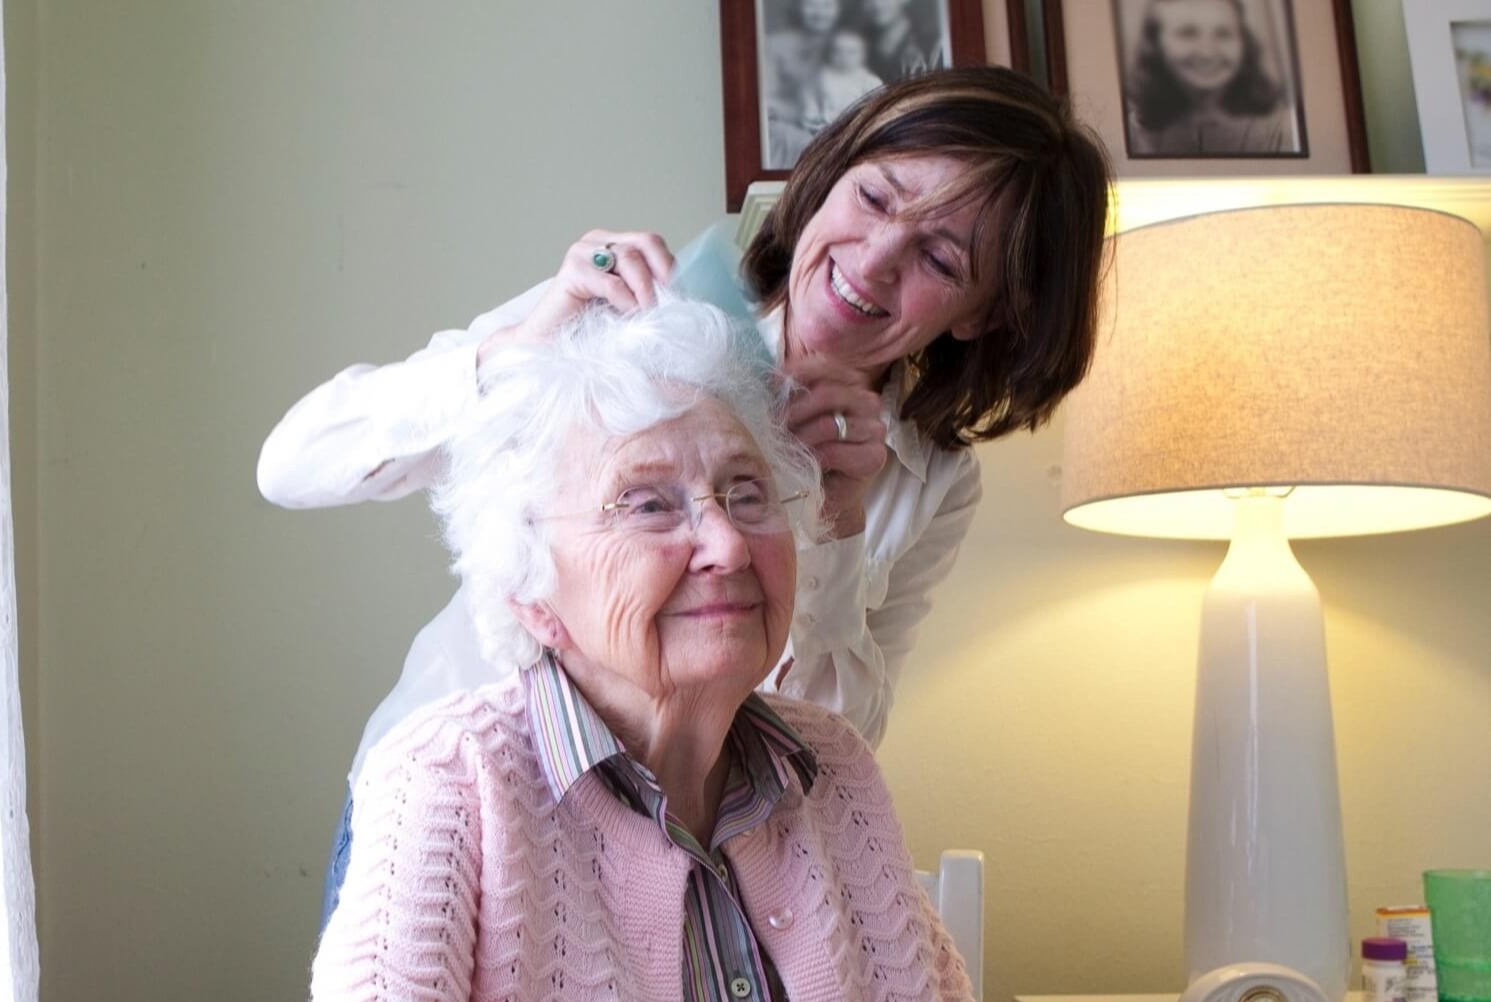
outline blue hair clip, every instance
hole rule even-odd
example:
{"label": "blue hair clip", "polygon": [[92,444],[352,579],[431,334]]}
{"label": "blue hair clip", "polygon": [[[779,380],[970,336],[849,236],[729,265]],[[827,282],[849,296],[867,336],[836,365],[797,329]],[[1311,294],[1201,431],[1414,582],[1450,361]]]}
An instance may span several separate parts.
{"label": "blue hair clip", "polygon": [[734,346],[738,355],[765,374],[775,369],[775,360],[756,326],[755,310],[740,281],[741,250],[733,238],[738,222],[728,217],[713,224],[678,252],[669,287],[682,297],[708,302],[729,315],[735,323],[736,334]]}

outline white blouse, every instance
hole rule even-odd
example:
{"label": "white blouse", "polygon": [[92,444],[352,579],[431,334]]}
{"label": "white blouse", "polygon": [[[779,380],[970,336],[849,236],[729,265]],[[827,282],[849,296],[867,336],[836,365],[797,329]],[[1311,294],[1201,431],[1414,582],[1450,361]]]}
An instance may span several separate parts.
{"label": "white blouse", "polygon": [[[978,462],[971,449],[949,451],[935,447],[910,423],[899,420],[902,380],[891,378],[881,396],[889,459],[866,493],[866,532],[800,550],[795,620],[785,656],[794,662],[779,687],[775,671],[762,688],[820,704],[846,716],[874,746],[883,738],[894,693],[920,623],[931,609],[930,592],[950,571],[982,494]],[[547,282],[475,319],[466,330],[439,331],[425,348],[398,364],[351,366],[301,399],[276,426],[263,446],[258,467],[258,486],[266,499],[286,508],[310,508],[399,498],[431,485],[441,472],[442,447],[457,420],[477,399],[476,351],[494,331],[516,324],[536,306]],[[461,589],[415,638],[398,683],[369,719],[349,777],[354,782],[367,749],[414,709],[454,691],[488,683],[500,669],[482,660]],[[762,334],[780,358],[780,318],[774,315],[761,321]]]}

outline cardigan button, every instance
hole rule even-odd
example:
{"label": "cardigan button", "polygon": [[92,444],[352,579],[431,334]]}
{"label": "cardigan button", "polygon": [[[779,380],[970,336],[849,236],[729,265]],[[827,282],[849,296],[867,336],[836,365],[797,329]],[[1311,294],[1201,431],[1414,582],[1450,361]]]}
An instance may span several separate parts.
{"label": "cardigan button", "polygon": [[793,923],[795,917],[793,911],[789,908],[785,908],[781,911],[770,915],[768,918],[769,925],[776,930],[784,930],[790,928]]}
{"label": "cardigan button", "polygon": [[752,992],[752,987],[750,982],[746,978],[738,977],[731,981],[730,986],[731,994],[736,998],[746,998],[750,996]]}

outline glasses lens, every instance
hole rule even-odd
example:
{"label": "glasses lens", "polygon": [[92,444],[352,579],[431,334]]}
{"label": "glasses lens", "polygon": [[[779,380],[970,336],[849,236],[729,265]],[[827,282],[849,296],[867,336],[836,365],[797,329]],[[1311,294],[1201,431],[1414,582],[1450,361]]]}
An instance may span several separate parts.
{"label": "glasses lens", "polygon": [[770,482],[763,479],[736,484],[725,496],[727,513],[733,524],[742,531],[764,533],[784,531],[788,526],[785,508],[777,498]]}
{"label": "glasses lens", "polygon": [[678,528],[686,519],[686,511],[674,496],[659,488],[648,486],[640,486],[627,489],[618,497],[614,509],[620,525],[629,531],[650,532],[667,532]]}
{"label": "glasses lens", "polygon": [[[793,505],[784,504],[778,497],[772,481],[764,479],[736,483],[725,493],[699,496],[687,501],[685,492],[679,487],[636,486],[626,490],[607,508],[615,527],[627,532],[654,533],[672,532],[690,523],[696,527],[704,516],[706,506],[712,502],[719,504],[725,515],[739,531],[749,533],[775,533],[794,529]],[[792,497],[789,501],[799,500],[800,494]]]}

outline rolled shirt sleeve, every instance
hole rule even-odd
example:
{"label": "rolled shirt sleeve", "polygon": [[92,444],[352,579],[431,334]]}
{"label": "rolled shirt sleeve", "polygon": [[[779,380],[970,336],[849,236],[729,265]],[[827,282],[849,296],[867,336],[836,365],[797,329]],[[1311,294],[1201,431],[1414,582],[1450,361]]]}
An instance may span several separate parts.
{"label": "rolled shirt sleeve", "polygon": [[261,495],[285,508],[311,508],[350,504],[366,500],[394,500],[431,485],[442,470],[440,451],[456,424],[479,398],[476,355],[481,343],[492,334],[525,318],[548,287],[547,281],[474,320],[467,329],[435,333],[428,346],[403,361],[380,366],[354,364],[297,402],[269,435],[261,451],[256,475]]}

